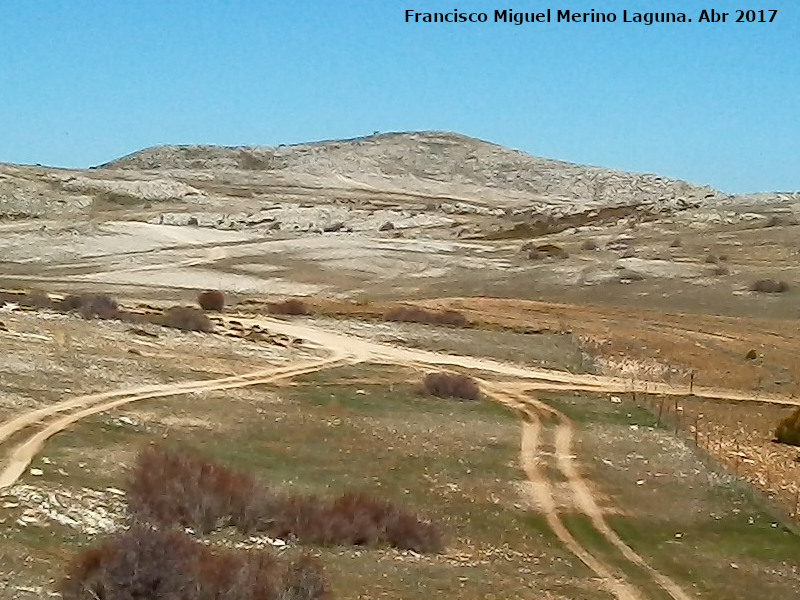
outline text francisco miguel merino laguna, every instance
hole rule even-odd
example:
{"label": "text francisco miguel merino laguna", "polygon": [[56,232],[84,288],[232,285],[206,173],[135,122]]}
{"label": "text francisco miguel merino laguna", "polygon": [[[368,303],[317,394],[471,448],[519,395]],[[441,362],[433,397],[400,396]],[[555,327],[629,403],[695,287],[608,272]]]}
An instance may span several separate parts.
{"label": "text francisco miguel merino laguna", "polygon": [[635,23],[649,25],[656,23],[690,23],[694,21],[700,23],[753,22],[772,23],[778,10],[737,10],[732,13],[704,9],[693,15],[694,19],[683,12],[638,12],[623,10],[621,16],[614,12],[605,12],[593,10],[582,12],[560,9],[548,9],[537,12],[523,12],[506,9],[489,12],[462,12],[457,9],[447,12],[418,12],[409,8],[405,13],[405,23],[484,23],[490,21],[497,23],[503,22],[519,25],[526,23]]}

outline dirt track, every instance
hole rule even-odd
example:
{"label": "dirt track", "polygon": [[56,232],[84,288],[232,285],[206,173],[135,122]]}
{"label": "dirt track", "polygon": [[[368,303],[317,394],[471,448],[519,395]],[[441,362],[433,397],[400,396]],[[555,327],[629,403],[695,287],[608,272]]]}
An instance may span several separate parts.
{"label": "dirt track", "polygon": [[[574,374],[543,369],[533,369],[492,360],[443,354],[381,344],[303,324],[274,319],[237,317],[238,321],[304,340],[318,346],[330,354],[327,358],[225,378],[118,390],[76,397],[50,406],[25,413],[0,425],[0,447],[28,428],[36,429],[13,447],[4,452],[0,480],[0,489],[14,484],[49,438],[85,417],[135,401],[195,392],[238,388],[262,384],[348,363],[368,362],[387,363],[418,367],[422,365],[454,366],[517,378],[515,382],[506,384],[484,383],[492,397],[516,410],[523,418],[521,453],[522,465],[531,483],[533,497],[556,536],[599,577],[608,591],[620,600],[639,600],[645,597],[625,576],[631,571],[642,571],[674,600],[691,600],[691,596],[669,578],[656,570],[619,538],[606,522],[590,488],[578,473],[571,452],[573,430],[570,421],[557,410],[526,395],[524,391],[564,389],[617,393],[630,390],[630,383],[617,378]],[[626,560],[625,574],[619,573],[587,549],[563,523],[554,502],[551,484],[539,466],[543,419],[556,425],[548,429],[553,447],[554,468],[567,480],[573,508],[587,517],[594,528]],[[800,405],[799,400],[778,396],[756,396],[732,390],[695,388],[695,395],[710,398]],[[661,394],[686,395],[687,389],[658,382],[647,382],[648,391]]]}

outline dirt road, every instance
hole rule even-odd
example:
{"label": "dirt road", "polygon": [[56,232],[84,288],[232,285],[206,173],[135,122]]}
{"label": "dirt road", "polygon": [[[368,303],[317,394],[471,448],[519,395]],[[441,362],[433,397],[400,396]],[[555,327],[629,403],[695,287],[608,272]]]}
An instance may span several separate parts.
{"label": "dirt road", "polygon": [[[484,386],[492,397],[517,411],[522,418],[521,464],[531,484],[532,496],[554,533],[568,549],[595,573],[609,592],[620,600],[641,600],[647,596],[630,581],[630,572],[642,571],[662,590],[674,600],[691,600],[691,596],[670,578],[656,570],[626,544],[606,522],[591,489],[580,476],[571,452],[573,431],[570,421],[558,411],[524,392],[532,390],[566,389],[610,393],[630,391],[630,382],[618,378],[579,374],[519,366],[488,359],[445,354],[378,343],[300,323],[270,318],[226,316],[223,321],[233,318],[246,327],[257,325],[272,332],[302,339],[328,353],[328,357],[284,367],[264,369],[232,377],[111,391],[72,398],[50,406],[25,413],[0,425],[0,448],[14,437],[28,429],[34,430],[2,455],[0,490],[16,482],[48,439],[81,419],[131,402],[194,392],[238,388],[273,382],[277,380],[341,365],[362,362],[389,363],[416,367],[437,366],[456,367],[515,378],[513,383],[499,384],[485,381]],[[587,517],[593,527],[624,560],[624,573],[610,566],[603,559],[587,549],[562,520],[553,498],[552,484],[539,464],[543,456],[540,439],[545,429],[553,447],[551,469],[558,471],[568,484],[572,509]],[[734,390],[695,388],[694,394],[701,397],[745,401],[751,400],[789,405],[800,405],[799,400],[777,396],[755,396]],[[686,396],[686,388],[657,382],[639,382],[652,393]],[[553,425],[542,428],[543,419]]]}

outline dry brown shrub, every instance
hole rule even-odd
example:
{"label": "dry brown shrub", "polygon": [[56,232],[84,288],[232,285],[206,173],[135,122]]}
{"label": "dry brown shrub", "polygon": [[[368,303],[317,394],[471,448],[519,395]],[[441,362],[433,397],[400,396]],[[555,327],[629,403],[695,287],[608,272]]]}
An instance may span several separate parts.
{"label": "dry brown shrub", "polygon": [[177,526],[193,528],[196,532],[205,533],[230,525],[245,533],[261,532],[280,538],[295,538],[304,543],[323,545],[387,545],[419,552],[435,552],[441,549],[441,539],[437,527],[404,508],[366,493],[346,493],[332,500],[310,495],[272,495],[251,477],[190,453],[170,451],[162,447],[151,447],[141,453],[126,485],[130,514],[140,521],[157,525],[162,528]]}
{"label": "dry brown shrub", "polygon": [[712,253],[707,253],[704,260],[706,264],[717,264],[721,261],[720,260],[718,256]]}
{"label": "dry brown shrub", "polygon": [[75,295],[68,295],[54,306],[59,310],[68,312],[77,311],[86,319],[118,319],[120,311],[116,300],[109,295],[105,294],[83,293]]}
{"label": "dry brown shrub", "polygon": [[675,248],[681,247],[682,246],[682,242],[681,238],[677,237],[675,237],[670,243],[670,247]]}
{"label": "dry brown shrub", "polygon": [[534,260],[545,258],[564,259],[569,257],[568,252],[561,247],[550,243],[540,244],[533,242],[528,242],[521,247],[522,252],[527,252],[528,258]]}
{"label": "dry brown shrub", "polygon": [[166,309],[161,317],[156,321],[166,327],[176,328],[185,331],[194,331],[209,332],[213,330],[213,324],[205,313],[199,308],[187,306],[177,306]]}
{"label": "dry brown shrub", "polygon": [[422,519],[417,515],[390,502],[363,492],[348,492],[339,497],[329,500],[315,496],[295,496],[273,497],[265,504],[258,530],[279,538],[293,537],[304,543],[326,546],[342,545],[371,546],[389,545],[401,549],[408,549],[423,553],[439,552],[442,547],[441,537],[435,525]]}
{"label": "dry brown shrub", "polygon": [[593,251],[599,249],[599,244],[594,238],[590,238],[585,240],[581,245],[581,249],[589,251]]}
{"label": "dry brown shrub", "polygon": [[800,409],[799,407],[780,422],[775,431],[775,438],[780,443],[797,446],[800,446]]}
{"label": "dry brown shrub", "polygon": [[220,291],[214,290],[205,290],[199,294],[197,300],[199,305],[203,310],[220,312],[224,309],[225,302],[224,294]]}
{"label": "dry brown shrub", "polygon": [[31,290],[19,297],[16,301],[19,305],[39,309],[54,308],[54,303],[50,298],[48,294],[39,290]]}
{"label": "dry brown shrub", "polygon": [[194,454],[172,451],[160,446],[144,449],[139,455],[126,483],[126,490],[129,512],[137,518],[156,525],[190,527],[203,534],[226,524],[243,522],[250,518],[253,506],[264,493],[253,478],[245,474],[236,472]]}
{"label": "dry brown shrub", "polygon": [[290,315],[293,316],[305,315],[312,314],[310,309],[303,300],[296,298],[291,298],[280,302],[267,304],[270,314]]}
{"label": "dry brown shrub", "polygon": [[428,373],[423,380],[423,388],[425,392],[431,395],[443,398],[451,398],[469,400],[477,400],[480,396],[480,389],[476,380],[466,375],[444,372]]}
{"label": "dry brown shrub", "polygon": [[306,554],[291,561],[284,560],[267,551],[252,551],[212,549],[180,532],[154,530],[139,525],[79,553],[67,567],[67,575],[58,585],[63,600],[321,600],[332,597],[320,563]]}
{"label": "dry brown shrub", "polygon": [[749,287],[750,291],[765,293],[781,293],[787,291],[789,287],[788,283],[784,281],[778,281],[771,279],[760,279],[753,282]]}
{"label": "dry brown shrub", "polygon": [[384,319],[388,321],[401,322],[409,322],[429,324],[449,325],[459,327],[463,327],[469,324],[465,316],[460,312],[453,310],[432,310],[414,306],[398,306],[390,309],[384,314]]}
{"label": "dry brown shrub", "polygon": [[715,276],[722,276],[730,274],[730,268],[725,265],[720,264],[716,264],[711,270],[711,274]]}

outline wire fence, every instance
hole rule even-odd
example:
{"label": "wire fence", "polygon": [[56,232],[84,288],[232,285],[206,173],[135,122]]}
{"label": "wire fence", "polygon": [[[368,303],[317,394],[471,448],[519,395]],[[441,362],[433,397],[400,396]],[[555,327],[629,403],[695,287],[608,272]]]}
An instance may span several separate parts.
{"label": "wire fence", "polygon": [[709,400],[693,396],[694,374],[688,376],[686,396],[667,396],[648,392],[645,382],[637,387],[635,379],[631,378],[629,394],[634,403],[646,409],[654,416],[656,427],[669,430],[701,453],[712,468],[720,469],[740,483],[742,490],[757,502],[763,504],[765,500],[769,506],[788,518],[796,530],[800,523],[800,447],[796,458],[792,459],[785,450],[770,450],[771,435],[763,435],[747,425],[733,410],[728,418],[719,416],[719,410],[704,412],[704,404]]}

